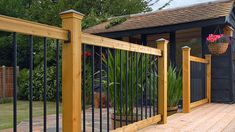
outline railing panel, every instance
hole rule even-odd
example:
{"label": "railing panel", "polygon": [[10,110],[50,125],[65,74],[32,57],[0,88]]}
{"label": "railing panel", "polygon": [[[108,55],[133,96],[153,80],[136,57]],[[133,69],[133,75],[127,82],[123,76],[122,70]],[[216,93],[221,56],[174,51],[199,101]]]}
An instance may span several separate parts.
{"label": "railing panel", "polygon": [[[19,99],[23,99],[27,100],[27,106],[28,111],[27,116],[27,124],[23,131],[34,131],[38,130],[35,123],[36,117],[40,115],[41,126],[39,130],[45,132],[51,130],[58,132],[62,130],[66,132],[95,131],[110,131],[115,129],[115,131],[130,130],[138,130],[149,125],[157,123],[166,123],[167,116],[167,45],[168,41],[162,39],[156,42],[158,47],[154,48],[120,41],[88,34],[82,33],[81,28],[81,22],[84,15],[72,10],[64,12],[60,14],[63,21],[63,28],[59,28],[51,26],[9,17],[4,16],[0,16],[0,30],[11,32],[6,34],[6,38],[12,37],[12,45],[14,74],[13,75],[14,81],[13,90],[12,131],[17,132],[18,128],[18,124],[21,120],[18,108],[20,104]],[[24,86],[27,90],[23,91],[24,95],[19,96],[18,92],[23,78],[16,76],[16,68],[18,61],[24,59],[25,77]],[[35,107],[36,100],[40,100],[42,104],[42,108],[39,113]],[[19,59],[21,52],[21,46],[26,46],[27,50],[24,57]],[[61,100],[63,107],[62,121],[63,127],[60,122]],[[51,99],[55,102],[53,106],[53,113],[49,105]],[[53,120],[54,124],[53,128],[47,124],[53,122],[49,118]],[[64,41],[61,50],[60,40]],[[52,95],[49,91],[53,91]]]}
{"label": "railing panel", "polygon": [[150,118],[158,115],[158,110],[157,106],[158,96],[157,92],[158,90],[158,67],[158,56],[153,55],[110,48],[106,48],[98,46],[94,46],[89,44],[83,44],[82,55],[82,74],[82,106],[83,110],[82,114],[83,120],[82,127],[84,132],[89,130],[94,131],[98,130],[101,131],[110,131],[133,123],[139,121]]}
{"label": "railing panel", "polygon": [[183,64],[183,112],[187,113],[190,112],[191,108],[193,108],[198,106],[209,102],[210,104],[211,92],[211,55],[206,55],[206,59],[193,56],[190,55],[190,48],[186,46],[182,48],[183,52],[182,60]]}

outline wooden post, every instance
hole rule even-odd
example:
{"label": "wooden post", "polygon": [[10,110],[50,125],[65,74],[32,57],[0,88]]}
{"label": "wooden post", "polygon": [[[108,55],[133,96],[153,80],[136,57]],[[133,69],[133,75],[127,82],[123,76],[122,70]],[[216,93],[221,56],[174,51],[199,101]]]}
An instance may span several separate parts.
{"label": "wooden post", "polygon": [[183,82],[183,112],[186,113],[190,112],[190,101],[191,103],[190,98],[190,51],[192,49],[186,46],[182,48],[183,53],[182,58],[183,75],[182,84]]}
{"label": "wooden post", "polygon": [[209,55],[205,55],[205,59],[209,62],[208,63],[206,66],[206,91],[207,89],[206,93],[207,92],[206,96],[208,100],[208,103],[211,103],[211,55],[207,54]]}
{"label": "wooden post", "polygon": [[158,64],[158,68],[159,68],[158,72],[159,76],[158,85],[159,90],[158,95],[158,111],[161,116],[161,121],[158,123],[162,124],[166,124],[167,122],[167,53],[167,47],[168,41],[164,39],[160,39],[158,40],[157,41],[157,48],[161,50],[162,50],[162,55],[163,56],[159,57]]}
{"label": "wooden post", "polygon": [[81,104],[81,73],[82,75],[81,66],[82,47],[81,40],[81,21],[83,17],[84,16],[80,13],[73,10],[69,10],[64,12],[60,13],[62,20],[62,25],[63,29],[70,31],[70,41],[67,42],[63,44],[62,53],[62,105],[63,111],[62,109],[63,114],[62,118],[63,130],[65,132],[81,132],[81,109],[82,111]]}

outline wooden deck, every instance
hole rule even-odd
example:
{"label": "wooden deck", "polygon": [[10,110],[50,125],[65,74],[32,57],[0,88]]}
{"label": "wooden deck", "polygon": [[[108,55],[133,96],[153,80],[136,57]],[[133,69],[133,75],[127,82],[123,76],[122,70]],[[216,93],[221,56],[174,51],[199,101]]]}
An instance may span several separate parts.
{"label": "wooden deck", "polygon": [[206,104],[193,109],[191,113],[185,113],[187,114],[182,113],[178,113],[168,117],[168,123],[164,125],[160,125],[160,124],[151,126],[143,129],[138,132],[222,132],[235,132],[235,104],[218,104],[212,103],[210,104]]}

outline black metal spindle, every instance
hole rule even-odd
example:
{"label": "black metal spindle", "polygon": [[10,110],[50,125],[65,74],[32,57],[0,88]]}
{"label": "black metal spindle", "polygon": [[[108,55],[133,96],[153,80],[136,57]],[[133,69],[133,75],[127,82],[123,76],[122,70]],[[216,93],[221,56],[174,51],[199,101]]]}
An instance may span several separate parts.
{"label": "black metal spindle", "polygon": [[122,92],[122,52],[120,49],[120,91],[119,95],[120,99],[120,127],[122,127],[122,95],[123,97]]}
{"label": "black metal spindle", "polygon": [[44,88],[43,95],[44,109],[44,132],[48,131],[47,130],[47,105],[46,107],[47,95],[46,93],[47,89],[47,39],[45,38],[43,39],[44,43],[44,82],[43,86]]}
{"label": "black metal spindle", "polygon": [[32,119],[33,113],[33,108],[32,110],[33,104],[32,105],[33,97],[33,81],[32,83],[33,79],[33,36],[30,35],[29,37],[29,41],[30,53],[29,51],[30,55],[30,58],[29,63],[30,61],[29,70],[29,131],[32,132],[33,130],[33,117]]}
{"label": "black metal spindle", "polygon": [[95,77],[94,72],[94,65],[95,57],[94,59],[95,55],[94,56],[95,53],[94,46],[92,46],[92,66],[91,71],[92,69],[91,73],[92,71],[92,132],[94,132],[94,75]]}
{"label": "black metal spindle", "polygon": [[134,95],[133,90],[133,69],[131,67],[133,67],[133,52],[131,52],[130,56],[130,69],[129,69],[131,72],[130,76],[131,82],[131,123],[133,123],[133,110],[134,106],[133,99],[134,96],[132,95]]}
{"label": "black metal spindle", "polygon": [[141,120],[143,120],[143,55],[141,52]]}
{"label": "black metal spindle", "polygon": [[86,115],[85,107],[86,103],[85,98],[86,94],[85,96],[86,90],[86,86],[85,82],[86,78],[86,65],[85,67],[86,63],[86,54],[85,56],[86,52],[85,54],[86,50],[86,45],[83,45],[83,53],[82,51],[83,55],[83,58],[82,56],[83,62],[83,66],[82,64],[83,68],[82,66],[83,72],[83,77],[82,81],[83,81],[82,93],[83,105],[82,104],[83,108],[82,107],[83,111],[82,109],[83,113],[83,132],[86,132],[86,117],[85,113]]}
{"label": "black metal spindle", "polygon": [[[114,48],[114,97],[116,97],[116,51]],[[114,98],[114,129],[116,129],[116,98]]]}
{"label": "black metal spindle", "polygon": [[151,94],[152,90],[151,92],[152,89],[152,82],[151,84],[152,80],[152,75],[151,66],[152,68],[151,64],[152,60],[152,56],[150,54],[149,57],[149,109],[150,111],[149,112],[150,116],[149,114],[150,118],[152,113],[150,112],[152,112],[151,109],[152,101],[152,97],[151,99],[152,93]]}
{"label": "black metal spindle", "polygon": [[145,55],[145,91],[144,89],[145,93],[145,119],[147,119],[147,89],[148,85],[146,84],[148,84],[148,80],[147,73],[148,64],[147,60],[148,60],[146,53]]}
{"label": "black metal spindle", "polygon": [[155,99],[156,97],[155,96],[156,92],[155,94],[156,90],[156,82],[155,84],[156,80],[156,75],[155,74],[156,70],[155,67],[156,61],[155,60],[155,56],[153,56],[153,60],[154,58],[153,63],[153,68],[152,66],[153,70],[152,68],[153,74],[153,115],[155,116],[156,115],[155,110],[156,112],[155,107]]}
{"label": "black metal spindle", "polygon": [[99,75],[100,83],[99,81],[100,85],[99,83],[100,87],[100,92],[99,90],[100,94],[99,92],[100,96],[100,131],[102,131],[102,47],[100,47],[100,75],[99,73],[100,77]]}
{"label": "black metal spindle", "polygon": [[136,121],[138,121],[138,82],[139,84],[138,77],[138,65],[139,61],[138,57],[138,53],[136,51],[135,55],[136,61]]}
{"label": "black metal spindle", "polygon": [[109,132],[109,49],[107,49],[108,53],[107,51],[107,132]]}
{"label": "black metal spindle", "polygon": [[126,51],[126,114],[125,112],[126,120],[126,126],[128,122],[128,51]]}
{"label": "black metal spindle", "polygon": [[56,132],[59,132],[59,100],[60,102],[59,95],[59,87],[60,89],[59,78],[60,74],[59,73],[59,57],[60,53],[59,46],[59,40],[56,40]]}
{"label": "black metal spindle", "polygon": [[14,97],[13,106],[13,123],[14,127],[13,125],[14,132],[17,132],[17,75],[16,77],[17,73],[17,46],[16,33],[13,33],[13,48],[14,52],[13,57],[13,63],[14,67],[13,72],[13,99]]}
{"label": "black metal spindle", "polygon": [[[156,82],[156,86],[155,84],[156,89],[154,90],[156,90],[154,94],[156,96],[158,96],[156,97],[153,97],[156,99],[155,103],[156,103],[155,107],[159,106],[158,105],[158,97],[159,95],[157,94],[159,94],[158,89],[158,82],[159,84],[158,77],[159,79],[158,72],[158,57],[156,57],[156,61],[155,65],[156,63],[156,68],[154,68],[155,70],[155,75],[156,73],[154,81],[155,79]],[[158,109],[157,107],[156,114],[158,114]]]}

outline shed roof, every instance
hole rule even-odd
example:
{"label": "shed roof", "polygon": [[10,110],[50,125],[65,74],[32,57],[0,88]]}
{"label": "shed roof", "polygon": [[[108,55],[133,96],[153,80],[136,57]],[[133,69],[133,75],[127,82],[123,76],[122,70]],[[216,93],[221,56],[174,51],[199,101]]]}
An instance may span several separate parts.
{"label": "shed roof", "polygon": [[113,32],[130,30],[147,28],[165,26],[170,25],[187,23],[196,21],[212,19],[229,16],[234,4],[234,0],[219,0],[219,1],[203,3],[201,4],[197,4],[185,7],[177,8],[170,9],[152,12],[147,13],[135,14],[126,16],[122,16],[120,17],[125,17],[128,19],[122,23],[117,25],[110,28],[106,28],[106,27],[110,22],[111,18],[107,21],[84,30],[84,32],[96,34],[101,33],[106,33]]}

